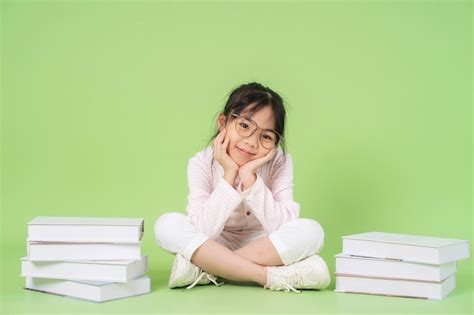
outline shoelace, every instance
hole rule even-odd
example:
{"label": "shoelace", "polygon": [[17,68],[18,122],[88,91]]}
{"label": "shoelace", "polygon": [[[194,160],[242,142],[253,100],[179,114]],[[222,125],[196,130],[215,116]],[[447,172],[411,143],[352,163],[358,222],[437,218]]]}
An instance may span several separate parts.
{"label": "shoelace", "polygon": [[285,292],[290,292],[290,290],[296,293],[301,293],[301,291],[296,289],[287,283],[282,281],[281,286]]}
{"label": "shoelace", "polygon": [[[291,269],[286,269],[282,275],[276,275],[280,281],[278,281],[269,287],[269,289],[274,290],[278,290],[282,289],[286,292],[292,291],[296,293],[301,293],[301,291],[294,288],[294,286],[300,287],[303,287],[304,280],[302,278],[301,274]],[[308,266],[303,266],[303,270],[297,270],[304,274],[309,271],[310,271]],[[318,284],[316,282],[305,283],[310,286]],[[295,284],[293,286],[289,284],[289,282]]]}
{"label": "shoelace", "polygon": [[217,281],[217,277],[211,275],[205,272],[201,272],[201,273],[193,283],[187,287],[187,289],[191,289],[192,288],[199,283],[200,280],[206,275],[207,275],[207,279],[213,283],[214,285],[219,286],[223,285],[224,283],[225,282],[218,283]]}

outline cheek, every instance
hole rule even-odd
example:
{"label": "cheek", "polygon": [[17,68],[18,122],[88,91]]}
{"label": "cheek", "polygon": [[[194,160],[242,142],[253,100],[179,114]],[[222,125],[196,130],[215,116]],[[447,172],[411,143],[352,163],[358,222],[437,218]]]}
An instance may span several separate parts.
{"label": "cheek", "polygon": [[235,147],[238,143],[238,139],[237,139],[231,135],[230,138],[227,150],[228,150],[228,152],[232,157],[236,157],[236,149]]}
{"label": "cheek", "polygon": [[237,139],[237,137],[235,135],[231,134],[230,136],[228,148],[231,149],[235,148],[236,144],[237,144],[239,139]]}

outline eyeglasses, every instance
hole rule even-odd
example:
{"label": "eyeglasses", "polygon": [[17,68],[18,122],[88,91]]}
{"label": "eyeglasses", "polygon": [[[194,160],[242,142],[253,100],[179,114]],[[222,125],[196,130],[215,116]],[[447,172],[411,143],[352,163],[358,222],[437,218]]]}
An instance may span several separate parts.
{"label": "eyeglasses", "polygon": [[263,129],[258,126],[255,121],[248,117],[242,116],[235,114],[230,115],[236,117],[237,120],[235,125],[236,131],[241,137],[246,138],[251,136],[259,129],[263,130],[262,131],[259,138],[260,144],[265,148],[269,150],[273,149],[277,146],[282,137],[279,133],[274,130],[270,129]]}

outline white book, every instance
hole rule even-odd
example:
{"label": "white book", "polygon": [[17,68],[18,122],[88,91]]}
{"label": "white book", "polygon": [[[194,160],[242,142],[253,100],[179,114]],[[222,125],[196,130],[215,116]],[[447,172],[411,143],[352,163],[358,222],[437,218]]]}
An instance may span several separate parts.
{"label": "white book", "polygon": [[84,242],[88,241],[101,242],[137,242],[141,240],[144,230],[144,220],[141,218],[112,218],[90,217],[36,217],[28,223],[28,241],[65,241]]}
{"label": "white book", "polygon": [[140,242],[134,243],[74,243],[52,242],[32,242],[28,241],[28,259],[31,261],[56,261],[85,260],[140,260],[141,258]]}
{"label": "white book", "polygon": [[147,256],[143,256],[141,260],[129,261],[31,261],[26,257],[21,258],[21,276],[25,277],[40,278],[62,279],[69,280],[86,280],[95,281],[118,282],[125,282],[143,275],[147,270]]}
{"label": "white book", "polygon": [[335,275],[350,275],[372,277],[415,280],[426,281],[442,281],[456,272],[456,262],[452,262],[440,265],[424,264],[377,258],[352,256],[340,253],[335,255],[336,261]]}
{"label": "white book", "polygon": [[150,293],[151,289],[151,282],[149,276],[142,276],[140,277],[124,283],[86,281],[78,281],[51,279],[35,278],[26,278],[25,290],[26,289],[37,291],[82,299],[98,302],[108,301],[128,297]]}
{"label": "white book", "polygon": [[470,257],[470,250],[469,241],[465,240],[451,239],[421,236],[388,233],[376,232],[368,232],[354,235],[343,236],[343,253],[349,255],[373,257],[421,263],[434,264],[440,265]]}
{"label": "white book", "polygon": [[455,286],[455,273],[441,282],[434,282],[422,281],[404,280],[386,279],[362,277],[350,276],[336,276],[336,285],[335,292],[356,293],[405,297],[420,298],[438,300],[445,298],[448,294],[454,290]]}

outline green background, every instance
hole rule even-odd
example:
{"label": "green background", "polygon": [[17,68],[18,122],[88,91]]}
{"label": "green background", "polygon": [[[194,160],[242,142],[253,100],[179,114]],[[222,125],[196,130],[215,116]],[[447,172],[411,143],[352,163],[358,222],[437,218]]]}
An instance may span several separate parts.
{"label": "green background", "polygon": [[[245,82],[258,81],[278,92],[288,102],[287,141],[294,163],[295,198],[301,205],[301,216],[320,221],[327,237],[321,254],[334,272],[334,255],[342,250],[341,236],[370,230],[473,240],[472,231],[472,32],[472,1],[235,1],[231,2],[89,1],[1,1],[2,100],[2,267],[1,313],[107,312],[234,313],[473,313],[472,258],[458,262],[457,289],[443,301],[436,301],[334,293],[334,281],[328,290],[291,294],[270,291],[254,286],[197,287],[190,291],[166,289],[173,257],[157,247],[152,230],[155,219],[164,212],[185,210],[187,199],[186,163],[197,152],[204,148],[212,133],[217,113],[223,108],[228,91]],[[101,304],[96,304],[23,290],[19,258],[26,254],[27,222],[36,216],[90,216],[145,217],[145,233],[141,250],[149,256],[153,290],[152,294]]]}

